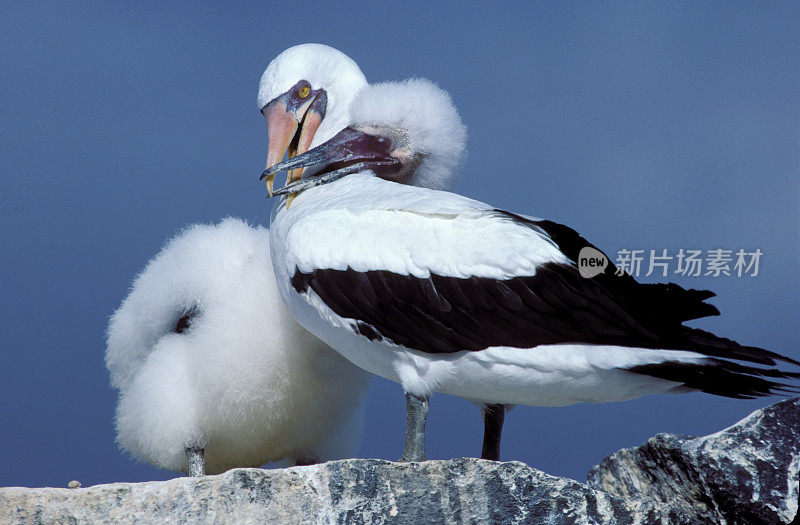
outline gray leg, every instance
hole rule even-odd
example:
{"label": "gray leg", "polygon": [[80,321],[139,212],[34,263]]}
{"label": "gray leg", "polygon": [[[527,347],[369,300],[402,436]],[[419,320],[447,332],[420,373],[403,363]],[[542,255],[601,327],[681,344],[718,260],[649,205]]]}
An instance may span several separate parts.
{"label": "gray leg", "polygon": [[406,392],[406,408],[407,422],[405,444],[405,449],[402,457],[400,461],[412,461],[414,462],[426,460],[425,447],[425,427],[429,404],[428,397],[416,396]]}
{"label": "gray leg", "polygon": [[487,404],[483,406],[484,429],[484,434],[481,458],[495,461],[499,461],[500,455],[500,448],[502,429],[504,421],[505,409],[504,405],[500,404]]}
{"label": "gray leg", "polygon": [[187,448],[186,452],[189,468],[188,476],[195,477],[201,477],[205,475],[204,454],[204,449],[199,449]]}

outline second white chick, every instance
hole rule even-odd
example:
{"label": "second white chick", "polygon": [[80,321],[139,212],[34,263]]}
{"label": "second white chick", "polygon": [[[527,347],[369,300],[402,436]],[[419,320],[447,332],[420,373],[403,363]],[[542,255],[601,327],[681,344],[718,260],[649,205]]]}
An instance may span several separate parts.
{"label": "second white chick", "polygon": [[177,234],[134,280],[130,293],[111,318],[108,329],[106,359],[113,386],[120,391],[116,415],[117,439],[122,448],[137,458],[158,467],[198,475],[221,472],[236,467],[259,466],[279,459],[299,465],[354,455],[360,443],[363,413],[360,403],[368,381],[365,374],[296,323],[281,300],[270,261],[268,230],[229,217],[216,225],[194,225]]}

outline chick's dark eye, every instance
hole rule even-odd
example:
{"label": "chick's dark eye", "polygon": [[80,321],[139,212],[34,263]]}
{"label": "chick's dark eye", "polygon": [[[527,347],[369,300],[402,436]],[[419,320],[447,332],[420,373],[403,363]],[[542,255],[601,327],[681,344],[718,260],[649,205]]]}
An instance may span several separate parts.
{"label": "chick's dark eye", "polygon": [[194,318],[197,314],[197,307],[193,307],[182,314],[175,324],[173,328],[173,332],[180,334],[189,329],[192,323]]}
{"label": "chick's dark eye", "polygon": [[184,314],[177,322],[173,332],[182,333],[189,328],[190,324],[190,318],[189,314]]}

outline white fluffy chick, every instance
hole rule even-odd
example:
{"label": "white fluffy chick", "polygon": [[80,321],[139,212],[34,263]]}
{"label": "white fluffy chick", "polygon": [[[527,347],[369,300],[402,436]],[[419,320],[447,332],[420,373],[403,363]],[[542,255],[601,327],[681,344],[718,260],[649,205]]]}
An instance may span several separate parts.
{"label": "white fluffy chick", "polygon": [[367,384],[367,375],[297,324],[281,301],[271,264],[268,229],[252,227],[238,219],[228,218],[215,225],[194,225],[177,234],[134,280],[129,295],[113,315],[108,326],[106,360],[113,386],[119,390],[116,423],[118,444],[130,454],[157,467],[200,475],[240,467],[258,466],[278,460],[301,464],[352,456],[360,443],[363,411],[359,405]]}

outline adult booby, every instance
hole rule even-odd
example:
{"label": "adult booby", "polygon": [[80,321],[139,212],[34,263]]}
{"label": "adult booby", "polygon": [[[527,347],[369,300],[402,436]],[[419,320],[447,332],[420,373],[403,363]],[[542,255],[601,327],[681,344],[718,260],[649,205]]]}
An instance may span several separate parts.
{"label": "adult booby", "polygon": [[157,467],[197,474],[222,472],[230,468],[257,466],[280,459],[299,464],[352,456],[360,443],[362,410],[359,405],[369,377],[297,324],[282,304],[269,258],[269,232],[261,227],[253,228],[238,219],[226,219],[215,225],[193,225],[175,236],[133,282],[131,292],[109,321],[106,360],[113,386],[119,390],[116,423],[118,443],[130,454]]}
{"label": "adult booby", "polygon": [[267,169],[265,175],[302,167],[315,171],[275,193],[301,192],[290,208],[279,206],[271,225],[273,265],[283,298],[298,321],[359,367],[402,384],[407,400],[406,460],[424,460],[424,428],[429,394],[433,391],[456,395],[480,404],[553,406],[627,400],[647,394],[698,391],[734,398],[750,398],[798,390],[780,380],[800,378],[800,373],[778,370],[777,361],[800,365],[796,360],[683,325],[687,321],[720,313],[705,301],[715,294],[709,291],[687,290],[675,284],[640,284],[627,274],[617,275],[613,262],[595,278],[582,277],[576,264],[581,248],[597,249],[572,229],[554,222],[517,215],[455,194],[407,185],[409,181],[420,185],[454,168],[458,158],[450,147],[459,128],[446,116],[456,114],[448,97],[429,82],[411,81],[365,87],[351,104],[351,124],[323,145]]}
{"label": "adult booby", "polygon": [[[320,44],[304,44],[287,50],[274,60],[263,74],[259,88],[258,105],[267,122],[269,134],[267,161],[268,169],[283,158],[286,153],[291,158],[306,151],[310,145],[316,145],[326,141],[348,124],[350,120],[348,109],[355,92],[367,85],[366,79],[351,59],[337,50]],[[456,170],[452,169],[438,172],[422,179],[409,180],[410,185],[419,183],[434,188],[445,189],[451,185]],[[449,153],[461,159],[465,151],[466,130],[454,112],[456,121],[449,137],[458,144],[450,143]],[[487,439],[494,440],[499,434],[499,428],[494,422],[499,416],[501,423],[505,411],[500,407],[481,407],[487,418]],[[288,171],[287,183],[298,180],[302,173],[302,167]],[[265,177],[269,194],[272,194],[275,171]],[[287,198],[287,207],[294,197],[291,193]]]}

